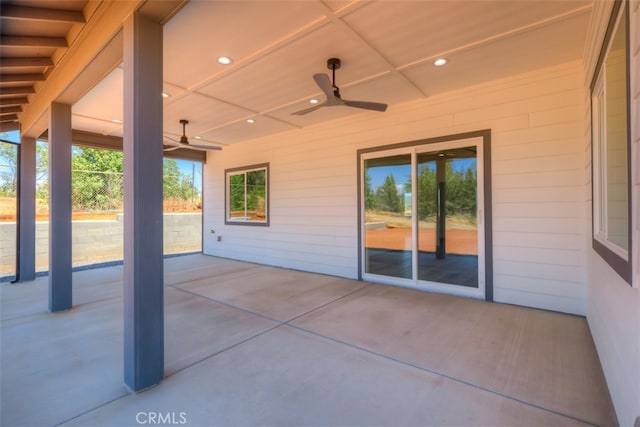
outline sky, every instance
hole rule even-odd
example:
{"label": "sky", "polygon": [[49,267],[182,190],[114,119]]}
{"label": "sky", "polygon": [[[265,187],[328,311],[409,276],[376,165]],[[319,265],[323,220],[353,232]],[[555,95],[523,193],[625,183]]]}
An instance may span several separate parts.
{"label": "sky", "polygon": [[19,131],[9,131],[7,132],[0,132],[0,140],[4,141],[8,141],[12,142],[19,143],[20,139]]}
{"label": "sky", "polygon": [[[410,165],[400,165],[396,166],[380,166],[368,169],[368,173],[371,179],[371,185],[373,190],[382,185],[389,174],[392,174],[400,190],[404,188],[404,184],[409,181],[411,172]],[[471,167],[474,171],[476,166],[476,158],[466,158],[464,159],[455,159],[453,166],[454,171],[461,170],[465,170]]]}
{"label": "sky", "polygon": [[181,173],[190,177],[193,173],[195,176],[194,181],[194,185],[198,190],[202,191],[202,163],[187,160],[175,159]]}

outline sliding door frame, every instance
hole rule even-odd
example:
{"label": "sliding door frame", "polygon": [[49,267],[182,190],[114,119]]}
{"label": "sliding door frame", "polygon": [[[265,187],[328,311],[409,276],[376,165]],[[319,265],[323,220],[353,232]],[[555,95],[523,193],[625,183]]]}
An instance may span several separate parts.
{"label": "sliding door frame", "polygon": [[[484,300],[493,302],[493,260],[492,227],[492,203],[491,180],[491,129],[476,131],[442,136],[362,149],[357,151],[357,183],[358,243],[358,279],[363,280],[364,237],[363,230],[364,225],[363,220],[363,156],[378,152],[382,153],[397,149],[416,148],[427,145],[457,141],[476,138],[481,138],[482,160],[483,179],[478,184],[483,194],[483,211],[480,215],[484,233],[484,264],[482,269],[484,273]],[[420,283],[416,279],[413,283]],[[416,180],[412,178],[414,185]],[[445,289],[443,293],[449,293]],[[417,242],[413,242],[414,247]],[[397,285],[402,286],[402,282]]]}

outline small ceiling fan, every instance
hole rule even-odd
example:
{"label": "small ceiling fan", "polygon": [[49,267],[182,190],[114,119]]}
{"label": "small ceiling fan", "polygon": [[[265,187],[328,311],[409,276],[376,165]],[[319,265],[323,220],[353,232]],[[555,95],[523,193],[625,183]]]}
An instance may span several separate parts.
{"label": "small ceiling fan", "polygon": [[172,143],[168,145],[163,145],[163,151],[171,151],[176,150],[181,148],[185,148],[201,150],[222,150],[222,147],[205,144],[194,143],[190,142],[186,136],[186,125],[189,124],[189,121],[181,118],[180,123],[183,129],[183,133],[179,140],[166,136],[163,137],[172,142]]}
{"label": "small ceiling fan", "polygon": [[324,93],[327,99],[323,102],[312,107],[292,113],[292,115],[304,115],[323,107],[332,106],[346,106],[370,110],[384,112],[387,108],[387,104],[381,103],[362,101],[357,101],[342,99],[340,93],[339,88],[335,83],[335,71],[341,67],[341,60],[338,58],[331,58],[327,60],[327,68],[332,70],[332,79],[326,74],[322,73],[314,74],[313,77],[316,83]]}

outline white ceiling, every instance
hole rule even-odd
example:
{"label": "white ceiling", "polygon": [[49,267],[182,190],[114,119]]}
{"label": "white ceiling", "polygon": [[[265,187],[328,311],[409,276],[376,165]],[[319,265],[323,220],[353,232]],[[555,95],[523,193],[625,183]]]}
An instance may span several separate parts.
{"label": "white ceiling", "polygon": [[[329,72],[325,61],[332,56],[342,58],[342,68],[336,72],[336,81],[344,98],[388,103],[390,110],[399,104],[509,75],[582,58],[592,0],[533,0],[359,1],[321,0],[293,1],[250,0],[234,1],[204,1],[192,0],[164,26],[164,90],[172,95],[164,101],[164,128],[167,135],[180,135],[179,119],[189,119],[188,136],[223,145],[230,145],[265,135],[303,127],[355,114],[378,115],[383,113],[344,107],[324,108],[304,116],[292,116],[292,112],[309,107],[309,98],[324,98],[312,78],[313,73]],[[111,121],[122,118],[122,70],[118,67],[72,108],[74,129],[122,136],[122,125]],[[227,66],[219,64],[216,59],[224,54],[235,61]],[[449,63],[443,67],[435,67],[432,60],[443,56]],[[248,124],[247,118],[254,118],[256,123]]]}

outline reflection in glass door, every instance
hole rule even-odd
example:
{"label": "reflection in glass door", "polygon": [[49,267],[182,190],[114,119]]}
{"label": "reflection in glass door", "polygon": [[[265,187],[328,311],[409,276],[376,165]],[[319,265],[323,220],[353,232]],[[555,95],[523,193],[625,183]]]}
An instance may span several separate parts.
{"label": "reflection in glass door", "polygon": [[462,147],[460,148],[417,154],[418,250],[418,279],[426,281],[444,283],[478,288],[478,237],[477,214],[477,163],[475,147]]}
{"label": "reflection in glass door", "polygon": [[478,225],[482,223],[483,195],[482,147],[482,138],[469,139],[422,145],[366,154],[362,156],[363,244],[363,277],[368,280],[477,297],[485,297],[484,262],[484,229]]}
{"label": "reflection in glass door", "polygon": [[412,279],[413,261],[411,187],[411,179],[412,163],[410,154],[404,154],[365,160],[364,168],[364,204],[365,218],[364,249],[365,271],[372,274]]}

